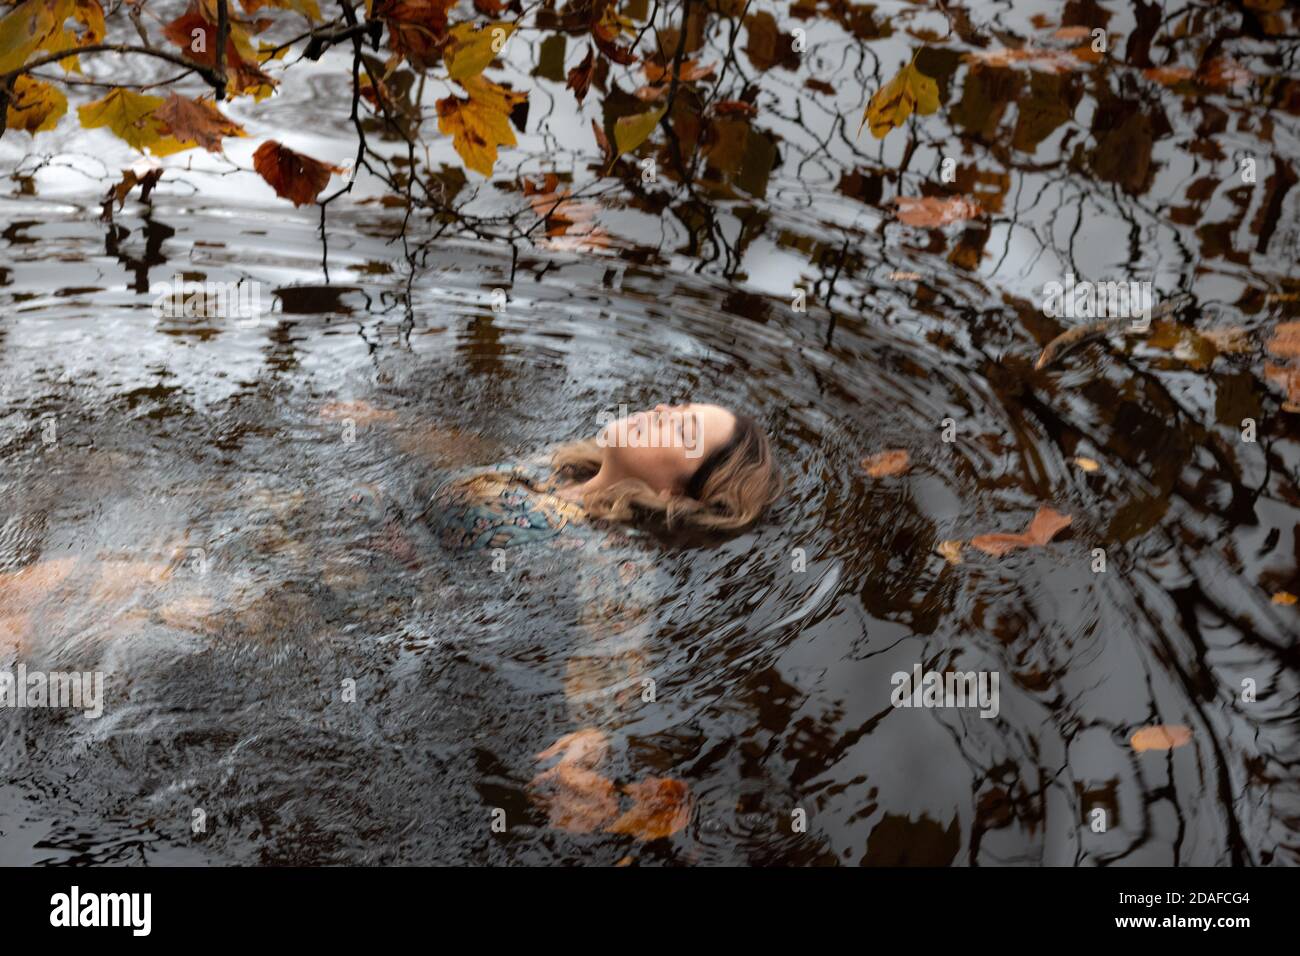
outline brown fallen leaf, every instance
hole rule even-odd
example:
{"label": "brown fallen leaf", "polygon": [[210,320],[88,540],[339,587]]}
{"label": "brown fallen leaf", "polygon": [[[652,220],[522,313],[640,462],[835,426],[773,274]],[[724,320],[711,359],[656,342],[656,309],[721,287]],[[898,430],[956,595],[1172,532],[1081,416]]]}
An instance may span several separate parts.
{"label": "brown fallen leaf", "polygon": [[687,786],[682,780],[650,777],[626,787],[624,792],[633,799],[633,806],[606,828],[606,832],[630,835],[642,841],[649,841],[668,837],[684,828],[689,822],[693,803]]}
{"label": "brown fallen leaf", "polygon": [[254,168],[280,197],[288,199],[298,206],[312,203],[328,183],[331,175],[343,170],[289,149],[274,140],[266,140],[253,154]]}
{"label": "brown fallen leaf", "polygon": [[958,565],[962,563],[961,553],[965,544],[960,540],[946,540],[940,542],[936,547],[936,552],[945,558],[948,563],[952,565]]}
{"label": "brown fallen leaf", "polygon": [[971,546],[995,557],[1000,557],[1020,548],[1046,545],[1060,531],[1072,523],[1071,517],[1045,506],[1039,508],[1026,531],[1020,534],[995,533],[978,536],[971,540]]}
{"label": "brown fallen leaf", "polygon": [[910,462],[910,456],[906,450],[898,449],[891,449],[876,454],[863,459],[861,463],[868,475],[875,478],[892,476],[900,474],[906,471]]}
{"label": "brown fallen leaf", "polygon": [[596,143],[601,152],[604,163],[607,166],[612,163],[615,158],[614,152],[608,138],[598,120],[592,119],[592,126]]}
{"label": "brown fallen leaf", "polygon": [[1272,596],[1272,603],[1277,605],[1288,606],[1293,605],[1297,603],[1297,597],[1286,591],[1279,591]]}
{"label": "brown fallen leaf", "polygon": [[894,201],[898,205],[897,218],[907,225],[926,228],[941,226],[978,217],[983,211],[978,203],[961,196],[949,197],[896,197]]}
{"label": "brown fallen leaf", "polygon": [[[715,68],[713,64],[701,65],[697,59],[691,58],[683,61],[677,73],[680,82],[687,83],[707,78],[713,75]],[[671,64],[663,65],[648,61],[642,65],[647,81],[652,84],[665,83],[671,82]]]}
{"label": "brown fallen leaf", "polygon": [[1064,26],[1059,28],[1053,32],[1052,37],[1059,40],[1072,41],[1082,40],[1091,36],[1091,28],[1087,26]]}
{"label": "brown fallen leaf", "polygon": [[1192,737],[1191,728],[1179,725],[1153,725],[1134,732],[1129,741],[1134,751],[1139,752],[1150,750],[1168,750],[1188,743]]}

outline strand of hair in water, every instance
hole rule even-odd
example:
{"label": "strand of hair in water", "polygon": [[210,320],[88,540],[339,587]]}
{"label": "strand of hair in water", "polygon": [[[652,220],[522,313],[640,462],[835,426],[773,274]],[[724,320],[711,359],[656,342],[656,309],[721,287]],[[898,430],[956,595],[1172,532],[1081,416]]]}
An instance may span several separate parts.
{"label": "strand of hair in water", "polygon": [[[1045,347],[1035,363],[1035,370],[1044,369],[1080,345],[1116,332],[1130,331],[1135,332],[1146,332],[1151,324],[1146,322],[1141,329],[1133,328],[1133,319],[1126,317],[1113,317],[1071,328],[1057,336]],[[1190,293],[1179,293],[1156,306],[1151,313],[1151,321],[1166,318],[1176,313],[1194,300]]]}

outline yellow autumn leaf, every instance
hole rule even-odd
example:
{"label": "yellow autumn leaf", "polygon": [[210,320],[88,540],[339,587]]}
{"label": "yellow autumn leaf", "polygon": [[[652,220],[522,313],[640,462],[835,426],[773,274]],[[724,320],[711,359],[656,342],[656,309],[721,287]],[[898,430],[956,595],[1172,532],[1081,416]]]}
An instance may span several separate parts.
{"label": "yellow autumn leaf", "polygon": [[666,108],[659,108],[645,113],[622,117],[615,122],[615,144],[618,156],[632,151],[637,148],[651,135],[666,112]]}
{"label": "yellow autumn leaf", "polygon": [[508,38],[515,31],[515,25],[510,23],[490,23],[477,30],[472,22],[458,24],[450,29],[450,39],[443,55],[451,79],[461,82],[481,74],[499,54]]}
{"label": "yellow autumn leaf", "polygon": [[10,10],[0,21],[0,73],[7,73],[22,67],[32,53],[39,49],[56,30],[60,30],[68,15],[69,0],[26,0]]}
{"label": "yellow autumn leaf", "polygon": [[474,76],[460,82],[469,95],[468,101],[454,96],[436,101],[439,131],[453,137],[453,146],[468,168],[487,176],[491,175],[498,153],[498,146],[514,146],[517,142],[509,121],[510,113],[517,104],[527,101],[527,94],[514,92],[491,82],[480,76]]}
{"label": "yellow autumn leaf", "polygon": [[1100,465],[1096,460],[1083,456],[1079,456],[1072,459],[1073,463],[1082,470],[1089,473],[1099,471]]}
{"label": "yellow autumn leaf", "polygon": [[155,114],[155,110],[164,102],[162,98],[116,88],[100,99],[79,107],[78,113],[82,126],[86,128],[108,127],[113,133],[136,149],[149,149],[156,155],[162,156],[193,147],[196,143],[179,141],[174,137],[165,134],[166,126]]}
{"label": "yellow autumn leaf", "polygon": [[1277,605],[1288,606],[1293,605],[1297,603],[1297,597],[1289,592],[1285,591],[1279,591],[1272,596],[1272,603]]}
{"label": "yellow autumn leaf", "polygon": [[1134,751],[1139,752],[1150,750],[1166,750],[1185,745],[1192,739],[1192,732],[1190,728],[1180,725],[1151,725],[1135,731],[1130,738],[1130,745]]}
{"label": "yellow autumn leaf", "polygon": [[54,129],[60,118],[67,112],[67,97],[52,84],[40,81],[21,74],[15,80],[6,116],[6,128],[24,130],[30,134]]}
{"label": "yellow autumn leaf", "polygon": [[962,563],[961,554],[964,544],[961,540],[943,540],[936,547],[936,552],[945,558],[948,563],[954,565],[958,565]]}
{"label": "yellow autumn leaf", "polygon": [[[104,13],[99,0],[51,0],[55,8],[54,15],[57,21],[55,27],[46,37],[40,46],[41,50],[51,53],[102,42],[106,31]],[[58,65],[66,72],[81,73],[78,57],[72,55],[59,61]],[[78,31],[66,30],[66,22],[69,18],[79,24],[82,29]]]}
{"label": "yellow autumn leaf", "polygon": [[936,81],[920,72],[912,61],[875,94],[868,103],[858,130],[859,135],[863,126],[869,123],[872,136],[882,138],[892,129],[901,126],[914,111],[919,115],[930,115],[939,109],[939,93]]}

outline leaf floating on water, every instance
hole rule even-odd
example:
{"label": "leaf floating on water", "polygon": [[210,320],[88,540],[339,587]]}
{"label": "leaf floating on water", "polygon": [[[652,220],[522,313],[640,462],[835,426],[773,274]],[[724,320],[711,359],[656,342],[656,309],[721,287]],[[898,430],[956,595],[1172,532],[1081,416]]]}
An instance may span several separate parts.
{"label": "leaf floating on water", "polygon": [[1179,725],[1154,725],[1138,729],[1129,740],[1134,751],[1139,752],[1150,750],[1166,750],[1187,744],[1192,738],[1191,728]]}
{"label": "leaf floating on water", "polygon": [[898,208],[897,216],[900,221],[908,225],[925,228],[941,226],[978,217],[984,212],[979,204],[962,196],[950,197],[895,197]]}
{"label": "leaf floating on water", "polygon": [[689,823],[692,807],[692,801],[688,786],[678,779],[651,777],[625,787],[625,793],[632,798],[634,804],[607,828],[606,832],[630,835],[642,841],[649,841],[668,837],[681,830]]}
{"label": "leaf floating on water", "polygon": [[913,61],[906,66],[888,83],[873,95],[865,108],[858,132],[869,123],[872,135],[878,139],[883,138],[893,129],[902,125],[913,112],[919,115],[931,115],[939,109],[939,93],[936,81],[920,72]]}
{"label": "leaf floating on water", "polygon": [[1056,534],[1072,523],[1071,517],[1044,506],[1038,510],[1026,531],[1020,534],[997,533],[978,536],[971,540],[971,546],[995,557],[1000,557],[1020,548],[1047,545]]}
{"label": "leaf floating on water", "polygon": [[893,449],[881,452],[863,459],[861,464],[869,476],[875,478],[892,476],[901,474],[907,470],[910,462],[910,456],[906,450]]}
{"label": "leaf floating on water", "polygon": [[287,148],[273,140],[266,140],[253,154],[254,168],[279,196],[290,200],[297,206],[311,204],[327,184],[332,174],[342,170]]}
{"label": "leaf floating on water", "polygon": [[1082,470],[1089,473],[1098,471],[1100,467],[1099,463],[1093,459],[1087,457],[1079,456],[1072,459],[1073,463]]}
{"label": "leaf floating on water", "polygon": [[1297,597],[1286,591],[1279,591],[1272,596],[1272,603],[1277,605],[1288,606],[1297,604]]}
{"label": "leaf floating on water", "polygon": [[954,565],[958,565],[962,563],[961,553],[964,546],[964,542],[960,540],[946,540],[940,542],[935,549],[937,553],[944,557],[949,564]]}
{"label": "leaf floating on water", "polygon": [[1300,369],[1276,365],[1267,363],[1264,370],[1266,379],[1281,385],[1288,395],[1281,406],[1284,411],[1292,413],[1300,413]]}

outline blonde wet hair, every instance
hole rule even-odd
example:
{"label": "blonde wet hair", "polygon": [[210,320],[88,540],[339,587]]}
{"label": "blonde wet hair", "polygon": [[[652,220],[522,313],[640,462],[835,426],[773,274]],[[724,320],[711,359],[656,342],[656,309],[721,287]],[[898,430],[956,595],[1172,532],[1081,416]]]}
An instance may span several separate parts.
{"label": "blonde wet hair", "polygon": [[[720,532],[739,531],[753,524],[780,495],[784,487],[767,436],[751,417],[735,413],[735,426],[731,439],[702,460],[684,493],[663,496],[641,479],[627,479],[584,496],[583,505],[589,517],[626,523],[658,518],[670,529],[695,529]],[[555,451],[551,462],[558,472],[575,480],[587,480],[602,467],[603,450],[594,438],[565,445]]]}

